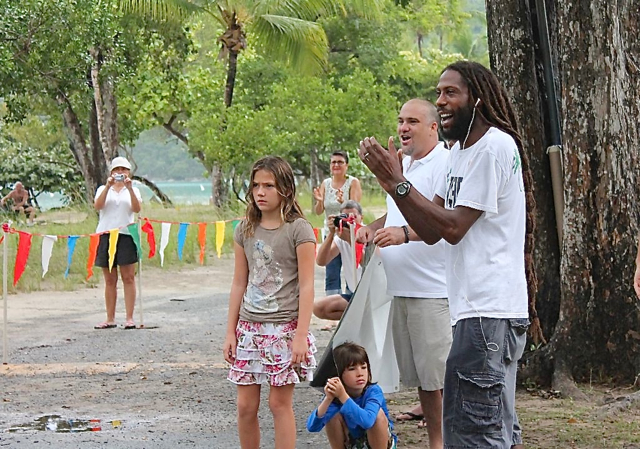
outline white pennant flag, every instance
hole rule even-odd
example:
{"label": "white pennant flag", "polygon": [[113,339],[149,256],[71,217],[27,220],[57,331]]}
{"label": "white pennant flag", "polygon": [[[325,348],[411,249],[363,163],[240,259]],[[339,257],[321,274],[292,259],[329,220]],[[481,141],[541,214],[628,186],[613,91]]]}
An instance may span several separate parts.
{"label": "white pennant flag", "polygon": [[42,248],[42,268],[43,272],[42,277],[44,277],[48,271],[48,269],[54,243],[57,241],[58,237],[54,235],[46,235],[43,237]]}
{"label": "white pennant flag", "polygon": [[161,262],[161,267],[163,267],[164,259],[164,253],[165,249],[168,244],[171,225],[171,223],[161,223],[161,235],[160,250],[159,250]]}

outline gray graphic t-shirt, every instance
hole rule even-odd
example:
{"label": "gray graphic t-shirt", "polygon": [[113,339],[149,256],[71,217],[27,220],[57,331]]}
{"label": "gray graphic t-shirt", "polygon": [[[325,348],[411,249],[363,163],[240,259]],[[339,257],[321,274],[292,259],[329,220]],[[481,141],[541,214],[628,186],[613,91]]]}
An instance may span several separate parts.
{"label": "gray graphic t-shirt", "polygon": [[240,319],[255,322],[262,322],[285,323],[297,317],[299,300],[298,264],[296,250],[297,246],[306,242],[317,242],[311,225],[307,220],[300,218],[291,223],[285,223],[278,228],[270,230],[258,226],[253,236],[247,239],[243,235],[244,221],[235,229],[234,240],[244,248],[249,270],[248,283],[240,311]]}

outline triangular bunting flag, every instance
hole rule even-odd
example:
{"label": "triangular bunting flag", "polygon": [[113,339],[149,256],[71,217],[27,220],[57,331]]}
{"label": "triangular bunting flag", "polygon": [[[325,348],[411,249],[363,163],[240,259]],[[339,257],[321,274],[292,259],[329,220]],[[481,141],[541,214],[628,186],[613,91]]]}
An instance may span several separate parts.
{"label": "triangular bunting flag", "polygon": [[25,269],[29,254],[31,246],[32,240],[32,234],[21,231],[18,231],[19,235],[19,241],[14,269],[14,277],[13,286],[16,286]]}
{"label": "triangular bunting flag", "polygon": [[137,249],[138,257],[140,258],[142,253],[141,244],[141,240],[137,222],[127,226],[127,229],[131,236],[135,244]]}
{"label": "triangular bunting flag", "polygon": [[155,238],[154,229],[150,221],[145,218],[145,221],[141,228],[141,229],[147,236],[147,240],[149,247],[149,253],[148,258],[154,258],[156,251],[156,242]]}
{"label": "triangular bunting flag", "polygon": [[168,244],[170,235],[171,223],[162,223],[161,228],[161,238],[160,249],[161,267],[163,266],[164,260],[164,252]]}
{"label": "triangular bunting flag", "polygon": [[178,245],[177,249],[179,260],[182,260],[183,248],[186,240],[187,230],[189,223],[180,223],[179,227],[178,236]]}
{"label": "triangular bunting flag", "polygon": [[115,256],[117,247],[117,243],[119,235],[119,229],[113,229],[109,231],[109,246],[108,250],[109,262],[109,271],[111,271],[115,260]]}
{"label": "triangular bunting flag", "polygon": [[89,249],[89,253],[87,263],[87,281],[93,276],[93,267],[95,263],[95,260],[100,239],[100,234],[91,234],[90,236]]}
{"label": "triangular bunting flag", "polygon": [[200,247],[200,250],[199,259],[201,266],[204,262],[205,249],[206,239],[206,228],[207,224],[205,223],[198,223],[198,239]]}
{"label": "triangular bunting flag", "polygon": [[215,225],[216,233],[216,249],[218,258],[222,257],[221,256],[224,240],[226,223],[223,221],[216,221]]}
{"label": "triangular bunting flag", "polygon": [[68,236],[68,240],[67,244],[68,250],[67,267],[64,274],[65,279],[67,278],[69,273],[73,255],[75,250],[78,237],[77,235],[73,236]]}
{"label": "triangular bunting flag", "polygon": [[44,235],[43,238],[41,255],[42,253],[42,277],[44,277],[48,271],[48,269],[54,243],[57,241],[58,237],[54,235]]}

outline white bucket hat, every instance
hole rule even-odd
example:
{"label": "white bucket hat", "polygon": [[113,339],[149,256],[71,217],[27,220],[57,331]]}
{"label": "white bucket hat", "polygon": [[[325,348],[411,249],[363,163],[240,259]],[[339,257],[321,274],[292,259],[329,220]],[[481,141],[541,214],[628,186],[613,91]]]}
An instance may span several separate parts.
{"label": "white bucket hat", "polygon": [[121,167],[131,170],[131,165],[129,161],[126,158],[122,157],[116,157],[111,161],[110,170],[111,171],[112,171],[116,168]]}

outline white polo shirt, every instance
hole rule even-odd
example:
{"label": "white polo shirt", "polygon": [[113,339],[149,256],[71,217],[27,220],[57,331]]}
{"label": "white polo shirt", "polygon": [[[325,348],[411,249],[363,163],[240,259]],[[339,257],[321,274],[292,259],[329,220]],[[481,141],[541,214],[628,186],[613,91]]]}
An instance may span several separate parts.
{"label": "white polo shirt", "polygon": [[[406,244],[394,245],[380,249],[382,260],[387,278],[387,290],[390,295],[417,298],[447,298],[445,262],[445,240],[441,241],[434,245],[428,245],[424,242],[412,241]],[[411,164],[411,158],[406,156],[403,160],[403,172],[414,188],[429,200],[433,199],[439,185],[444,179],[449,152],[441,141],[426,157],[415,161]],[[387,196],[387,215],[384,227],[407,225],[407,222],[391,196]]]}
{"label": "white polo shirt", "polygon": [[[131,207],[131,198],[128,188],[122,188],[118,193],[111,187],[107,194],[104,207],[99,212],[99,220],[96,232],[99,233],[113,229],[120,228],[120,233],[125,234],[130,234],[125,227],[135,221],[135,215]],[[132,189],[139,202],[142,203],[141,195],[138,188],[134,187]],[[101,185],[96,192],[95,198],[96,200],[107,186]]]}

